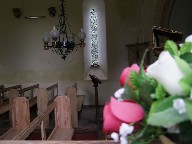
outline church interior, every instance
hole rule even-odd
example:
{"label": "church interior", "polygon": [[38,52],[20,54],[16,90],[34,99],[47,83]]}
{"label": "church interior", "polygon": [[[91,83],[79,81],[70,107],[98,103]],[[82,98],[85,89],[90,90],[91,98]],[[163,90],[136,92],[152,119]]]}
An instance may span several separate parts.
{"label": "church interior", "polygon": [[[102,132],[103,108],[115,91],[121,87],[119,83],[119,76],[124,68],[135,63],[140,64],[143,55],[146,49],[149,50],[143,66],[147,66],[155,61],[158,57],[158,49],[154,50],[154,29],[161,29],[169,33],[174,32],[178,34],[176,40],[182,42],[186,37],[192,33],[192,19],[191,15],[192,11],[191,7],[192,1],[188,0],[136,0],[132,1],[128,0],[42,0],[0,0],[0,46],[0,118],[0,144],[9,143],[9,140],[27,140],[21,143],[26,144],[34,140],[38,141],[47,140],[67,140],[67,143],[103,143],[115,143]],[[59,32],[59,39],[64,43],[57,43],[58,39],[53,38],[57,32]],[[68,42],[73,42],[69,49],[64,50],[68,46]],[[54,31],[53,25],[60,31]],[[63,127],[67,127],[67,131],[63,132]],[[53,33],[52,39],[47,37]],[[61,33],[66,34],[60,37]],[[67,35],[67,40],[63,41]]]}

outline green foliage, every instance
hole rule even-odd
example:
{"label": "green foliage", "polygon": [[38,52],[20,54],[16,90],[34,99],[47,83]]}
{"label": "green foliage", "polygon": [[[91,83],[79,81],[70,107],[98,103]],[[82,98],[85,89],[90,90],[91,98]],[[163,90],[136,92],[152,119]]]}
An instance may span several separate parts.
{"label": "green foliage", "polygon": [[124,87],[125,91],[124,93],[125,99],[138,101],[139,99],[137,96],[136,92],[131,88],[129,88],[131,87],[127,84],[126,83]]}
{"label": "green foliage", "polygon": [[[190,65],[191,65],[192,63],[192,53],[186,53],[180,56],[180,58],[184,60]],[[190,66],[190,67],[191,67],[192,66]]]}
{"label": "green foliage", "polygon": [[179,52],[178,53],[178,48],[175,42],[171,41],[172,40],[167,40],[164,47],[164,50],[168,51],[174,56],[178,56]]}
{"label": "green foliage", "polygon": [[192,100],[186,99],[188,100],[185,100],[186,107],[187,113],[188,116],[191,121],[192,121]]}
{"label": "green foliage", "polygon": [[174,125],[187,120],[189,118],[187,114],[185,113],[183,114],[179,114],[173,107],[173,100],[182,97],[171,96],[167,98],[165,98],[163,99],[153,103],[151,108],[149,114],[147,121],[148,124],[156,126],[161,126],[161,127],[170,125]]}
{"label": "green foliage", "polygon": [[162,129],[160,128],[148,125],[146,125],[139,134],[135,137],[131,143],[132,144],[148,144],[154,140],[160,135],[164,133]]}
{"label": "green foliage", "polygon": [[179,83],[179,84],[181,87],[183,91],[186,96],[190,94],[191,90],[191,87],[187,81],[187,79],[181,79]]}
{"label": "green foliage", "polygon": [[188,42],[184,43],[180,49],[180,55],[185,55],[183,54],[190,53],[192,50],[192,43],[191,42]]}
{"label": "green foliage", "polygon": [[138,75],[135,71],[131,71],[130,74],[129,80],[134,89],[139,89],[140,85],[140,81]]}
{"label": "green foliage", "polygon": [[162,100],[166,95],[166,93],[162,85],[160,84],[158,84],[155,91],[156,92],[155,97],[157,100]]}
{"label": "green foliage", "polygon": [[185,75],[191,75],[192,74],[192,70],[189,65],[186,61],[177,56],[175,56],[175,59],[177,64],[181,70]]}

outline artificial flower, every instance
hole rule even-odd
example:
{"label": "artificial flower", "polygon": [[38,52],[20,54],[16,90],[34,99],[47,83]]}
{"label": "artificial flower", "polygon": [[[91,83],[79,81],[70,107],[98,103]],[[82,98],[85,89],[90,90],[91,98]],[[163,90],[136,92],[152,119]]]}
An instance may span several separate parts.
{"label": "artificial flower", "polygon": [[119,137],[118,133],[114,132],[111,134],[111,138],[115,141],[113,142],[118,142],[119,141]]}
{"label": "artificial flower", "polygon": [[174,99],[173,102],[173,108],[178,111],[179,114],[183,114],[186,113],[186,106],[184,100],[180,98],[176,99]]}
{"label": "artificial flower", "polygon": [[122,99],[122,95],[123,95],[125,90],[123,89],[125,88],[121,88],[114,93],[114,97],[118,99],[119,100],[124,100]]}
{"label": "artificial flower", "polygon": [[130,67],[128,67],[123,70],[120,76],[120,80],[119,78],[120,82],[120,85],[123,86],[124,86],[127,81],[128,85],[132,87],[130,81],[129,80],[130,72],[133,71],[137,72],[138,73],[140,69],[138,65],[136,64],[134,64]]}
{"label": "artificial flower", "polygon": [[120,139],[120,144],[128,144],[128,140],[127,137],[123,136],[121,136]]}
{"label": "artificial flower", "polygon": [[184,75],[177,65],[175,60],[168,51],[162,51],[157,61],[150,65],[147,69],[147,75],[155,79],[161,84],[162,84],[164,88],[170,95],[174,96],[178,95],[180,96],[184,94],[184,93],[179,84],[179,82],[184,76]]}
{"label": "artificial flower", "polygon": [[[143,70],[144,57],[140,65],[142,66],[141,70],[136,64],[124,69],[120,77],[120,83],[123,88],[115,92],[115,98],[111,96],[110,102],[105,105],[104,110],[104,114],[103,131],[107,133],[119,132],[112,136],[116,139],[120,140],[120,144],[128,144],[128,138],[133,144],[142,143],[152,143],[158,138],[162,139],[162,134],[164,138],[164,133],[175,133],[179,135],[178,137],[191,142],[192,138],[188,133],[192,133],[191,126],[192,116],[191,112],[192,104],[192,79],[191,75],[192,61],[192,45],[188,42],[192,42],[192,35],[186,38],[184,45],[179,49],[177,44],[172,41],[167,41],[164,47],[165,49],[159,56],[158,60]],[[142,121],[142,128],[140,124],[139,129],[135,130],[136,126]],[[131,134],[134,129],[135,133],[130,137],[127,135]],[[134,74],[130,72],[134,70]],[[143,120],[144,116],[146,120]],[[127,125],[132,125],[131,127]]]}
{"label": "artificial flower", "polygon": [[110,103],[108,103],[105,105],[103,115],[104,119],[103,126],[103,130],[105,133],[118,132],[120,127],[122,123],[135,123],[140,121],[144,118],[145,114],[144,109],[137,103],[133,101],[123,100],[125,101],[119,101],[117,100],[113,97],[111,97]]}
{"label": "artificial flower", "polygon": [[186,39],[185,37],[185,42],[192,42],[192,35],[189,35]]}
{"label": "artificial flower", "polygon": [[127,136],[127,135],[132,133],[134,129],[134,126],[131,126],[125,123],[122,123],[119,130],[119,134],[122,136]]}

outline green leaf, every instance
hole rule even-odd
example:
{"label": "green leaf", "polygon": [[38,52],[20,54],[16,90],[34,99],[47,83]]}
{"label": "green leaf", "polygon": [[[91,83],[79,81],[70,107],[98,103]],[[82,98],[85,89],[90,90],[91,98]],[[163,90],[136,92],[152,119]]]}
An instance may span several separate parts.
{"label": "green leaf", "polygon": [[158,101],[153,103],[150,110],[147,121],[148,124],[156,126],[161,126],[172,125],[177,124],[181,122],[189,119],[187,114],[179,114],[173,107],[173,100],[178,98],[182,98],[183,97],[175,96],[168,96],[170,97]]}
{"label": "green leaf", "polygon": [[181,88],[186,96],[188,96],[189,95],[191,91],[191,86],[184,80],[186,79],[182,79],[179,81],[179,86],[180,84]]}
{"label": "green leaf", "polygon": [[150,98],[150,94],[154,92],[155,91],[155,87],[152,85],[150,85],[150,83],[146,81],[147,82],[144,82],[141,86],[139,93],[140,96],[142,101],[145,102],[149,107],[151,105],[153,101],[151,97]]}
{"label": "green leaf", "polygon": [[192,71],[192,70],[189,65],[186,61],[177,56],[175,56],[175,59],[177,64],[181,70],[185,75],[191,75]]}
{"label": "green leaf", "polygon": [[186,53],[182,55],[179,57],[187,62],[187,63],[192,64],[192,53]]}
{"label": "green leaf", "polygon": [[149,50],[147,49],[146,49],[143,55],[140,65],[140,71],[141,71],[145,72],[143,71],[144,67],[143,69],[144,62],[146,55]]}
{"label": "green leaf", "polygon": [[187,113],[188,116],[191,121],[192,121],[192,100],[185,100],[186,107]]}
{"label": "green leaf", "polygon": [[156,94],[155,92],[156,99],[161,100],[166,96],[166,92],[161,84],[157,84],[159,85],[156,87]]}
{"label": "green leaf", "polygon": [[130,74],[129,79],[132,86],[136,89],[138,89],[140,84],[139,85],[138,78],[137,79],[138,75],[135,71],[131,71]]}
{"label": "green leaf", "polygon": [[173,103],[173,100],[177,98],[181,98],[182,97],[174,96],[169,96],[169,97],[162,99],[164,100],[159,100],[155,102],[152,104],[150,112],[160,112],[165,110],[170,107],[172,107]]}
{"label": "green leaf", "polygon": [[177,124],[184,121],[188,120],[188,117],[186,113],[184,114],[180,114],[172,107],[167,108],[166,110],[159,112],[150,113],[148,119],[147,118],[147,122],[149,125],[158,126],[168,126]]}
{"label": "green leaf", "polygon": [[175,42],[170,40],[167,40],[165,44],[164,49],[165,50],[169,51],[172,55],[177,56],[178,56],[178,48]]}
{"label": "green leaf", "polygon": [[192,43],[190,42],[185,42],[180,49],[180,55],[187,54],[185,53],[190,53],[192,49]]}
{"label": "green leaf", "polygon": [[161,128],[148,125],[146,125],[141,131],[133,140],[131,143],[132,144],[148,144],[152,141],[156,139],[157,137],[163,133],[162,129]]}
{"label": "green leaf", "polygon": [[132,88],[129,87],[128,84],[125,84],[124,88],[125,90],[124,95],[126,100],[127,99],[129,100],[133,100],[137,101],[138,99],[137,95]]}

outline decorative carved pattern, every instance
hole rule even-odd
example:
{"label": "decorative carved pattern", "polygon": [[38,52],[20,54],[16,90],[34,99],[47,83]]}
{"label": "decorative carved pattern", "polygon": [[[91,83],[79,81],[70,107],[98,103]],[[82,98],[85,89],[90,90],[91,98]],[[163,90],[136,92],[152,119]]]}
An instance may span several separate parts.
{"label": "decorative carved pattern", "polygon": [[91,37],[91,50],[92,64],[93,66],[98,65],[98,38],[97,33],[98,29],[97,20],[97,14],[95,9],[91,9],[90,14],[90,21]]}

